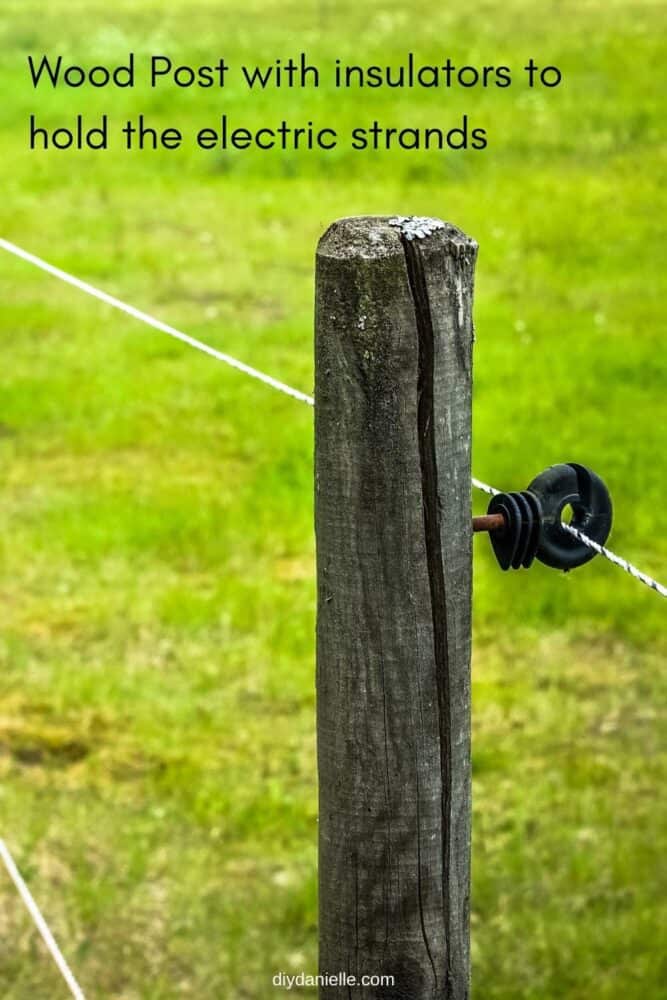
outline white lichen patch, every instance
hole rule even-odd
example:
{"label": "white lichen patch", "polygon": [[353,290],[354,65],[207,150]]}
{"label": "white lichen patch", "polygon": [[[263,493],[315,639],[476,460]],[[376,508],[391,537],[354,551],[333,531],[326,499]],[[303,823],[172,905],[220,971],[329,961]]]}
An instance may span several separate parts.
{"label": "white lichen patch", "polygon": [[463,329],[465,311],[464,306],[464,290],[462,276],[459,270],[455,275],[455,286],[457,306],[457,317],[459,330]]}
{"label": "white lichen patch", "polygon": [[389,220],[389,225],[399,229],[402,235],[409,241],[424,238],[439,230],[445,229],[445,223],[441,220],[429,217],[405,216],[397,216]]}

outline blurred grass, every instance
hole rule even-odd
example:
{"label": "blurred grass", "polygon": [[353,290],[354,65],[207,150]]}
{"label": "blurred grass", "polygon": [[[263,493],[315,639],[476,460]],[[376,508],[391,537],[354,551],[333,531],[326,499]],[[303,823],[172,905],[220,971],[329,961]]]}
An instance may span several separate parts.
{"label": "blurred grass", "polygon": [[[8,0],[0,18],[2,232],[6,237],[306,391],[312,383],[312,259],[319,232],[335,217],[354,213],[429,213],[451,219],[479,240],[474,467],[477,475],[502,488],[519,488],[554,460],[587,461],[607,480],[615,501],[613,546],[663,578],[667,545],[655,522],[662,498],[665,380],[662,319],[665,162],[658,80],[664,62],[663,3],[485,1],[472,6],[250,2],[221,12],[218,3],[72,3]],[[1,828],[91,997],[270,997],[272,974],[316,968],[316,806],[314,740],[311,412],[78,294],[13,259],[3,258],[0,277],[3,366],[0,384],[0,756]],[[475,995],[485,1000],[665,997],[665,814],[656,797],[666,771],[660,712],[666,698],[661,600],[600,560],[567,577],[537,566],[527,574],[500,575],[483,540],[475,545],[474,769],[475,779],[473,934]],[[25,55],[49,50],[89,63],[160,51],[186,63],[269,58],[305,50],[314,61],[397,62],[409,47],[425,60],[523,65],[529,56],[562,66],[565,83],[557,92],[368,93],[363,100],[323,89],[246,98],[240,89],[223,92],[31,92]],[[386,125],[452,124],[464,110],[490,134],[486,153],[306,154],[118,153],[30,154],[25,150],[27,114],[54,125],[76,112],[125,118],[143,111],[159,124],[200,129],[224,112],[250,127],[281,119],[316,120],[346,130],[379,117]],[[59,996],[63,990],[6,878],[0,877],[0,988],[10,1000]]]}

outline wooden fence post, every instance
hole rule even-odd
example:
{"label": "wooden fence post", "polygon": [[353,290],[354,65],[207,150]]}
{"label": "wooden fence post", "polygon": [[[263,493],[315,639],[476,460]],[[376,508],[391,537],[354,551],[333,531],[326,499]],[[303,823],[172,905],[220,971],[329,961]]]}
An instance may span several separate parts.
{"label": "wooden fence post", "polygon": [[[317,721],[319,788],[320,997],[367,1000],[463,1000],[469,996],[470,785],[471,412],[472,294],[476,244],[453,226],[436,221],[362,217],[339,220],[323,235],[317,251],[315,420],[318,611],[317,638]],[[360,984],[362,976],[394,976],[394,984]]]}

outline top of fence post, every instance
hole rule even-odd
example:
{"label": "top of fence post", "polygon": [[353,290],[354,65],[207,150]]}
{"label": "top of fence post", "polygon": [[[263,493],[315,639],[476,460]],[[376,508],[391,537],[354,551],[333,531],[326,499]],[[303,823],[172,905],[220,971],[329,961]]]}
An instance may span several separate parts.
{"label": "top of fence post", "polygon": [[[321,997],[465,1000],[469,991],[471,509],[470,484],[472,294],[476,244],[455,227],[438,220],[342,219],[327,230],[318,247],[316,285],[316,526],[318,577],[317,675],[320,802],[320,974],[325,977]],[[361,985],[361,976],[393,976],[393,983]]]}

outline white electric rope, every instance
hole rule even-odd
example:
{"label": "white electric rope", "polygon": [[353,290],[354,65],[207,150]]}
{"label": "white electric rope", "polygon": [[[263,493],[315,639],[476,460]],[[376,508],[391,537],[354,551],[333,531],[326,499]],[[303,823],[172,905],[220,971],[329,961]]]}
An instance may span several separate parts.
{"label": "white electric rope", "polygon": [[[68,273],[0,237],[0,248],[101,301],[154,328],[185,343],[262,382],[283,393],[314,407],[314,398],[252,367],[225,353],[221,352],[198,340]],[[664,597],[667,596],[667,588],[621,557],[595,542],[579,530],[563,523],[564,528],[603,557]],[[472,486],[492,496],[500,492],[491,486],[473,477]]]}
{"label": "white electric rope", "polygon": [[479,480],[472,476],[472,485],[476,488],[485,493],[492,496],[498,495],[502,491],[499,491],[487,484]]}
{"label": "white electric rope", "polygon": [[0,856],[13,883],[21,897],[35,924],[45,944],[75,1000],[85,1000],[84,995],[56,942],[54,937],[21,875],[5,842],[0,837]]}
{"label": "white electric rope", "polygon": [[615,565],[618,566],[634,578],[659,594],[663,597],[667,597],[667,588],[640,570],[629,562],[593,540],[572,525],[563,522],[562,527],[573,536]]}
{"label": "white electric rope", "polygon": [[313,406],[314,398],[250,366],[239,360],[204,343],[134,307],[47,262],[0,237],[0,248],[89,295],[117,309],[155,329],[179,340],[256,379],[289,396]]}

